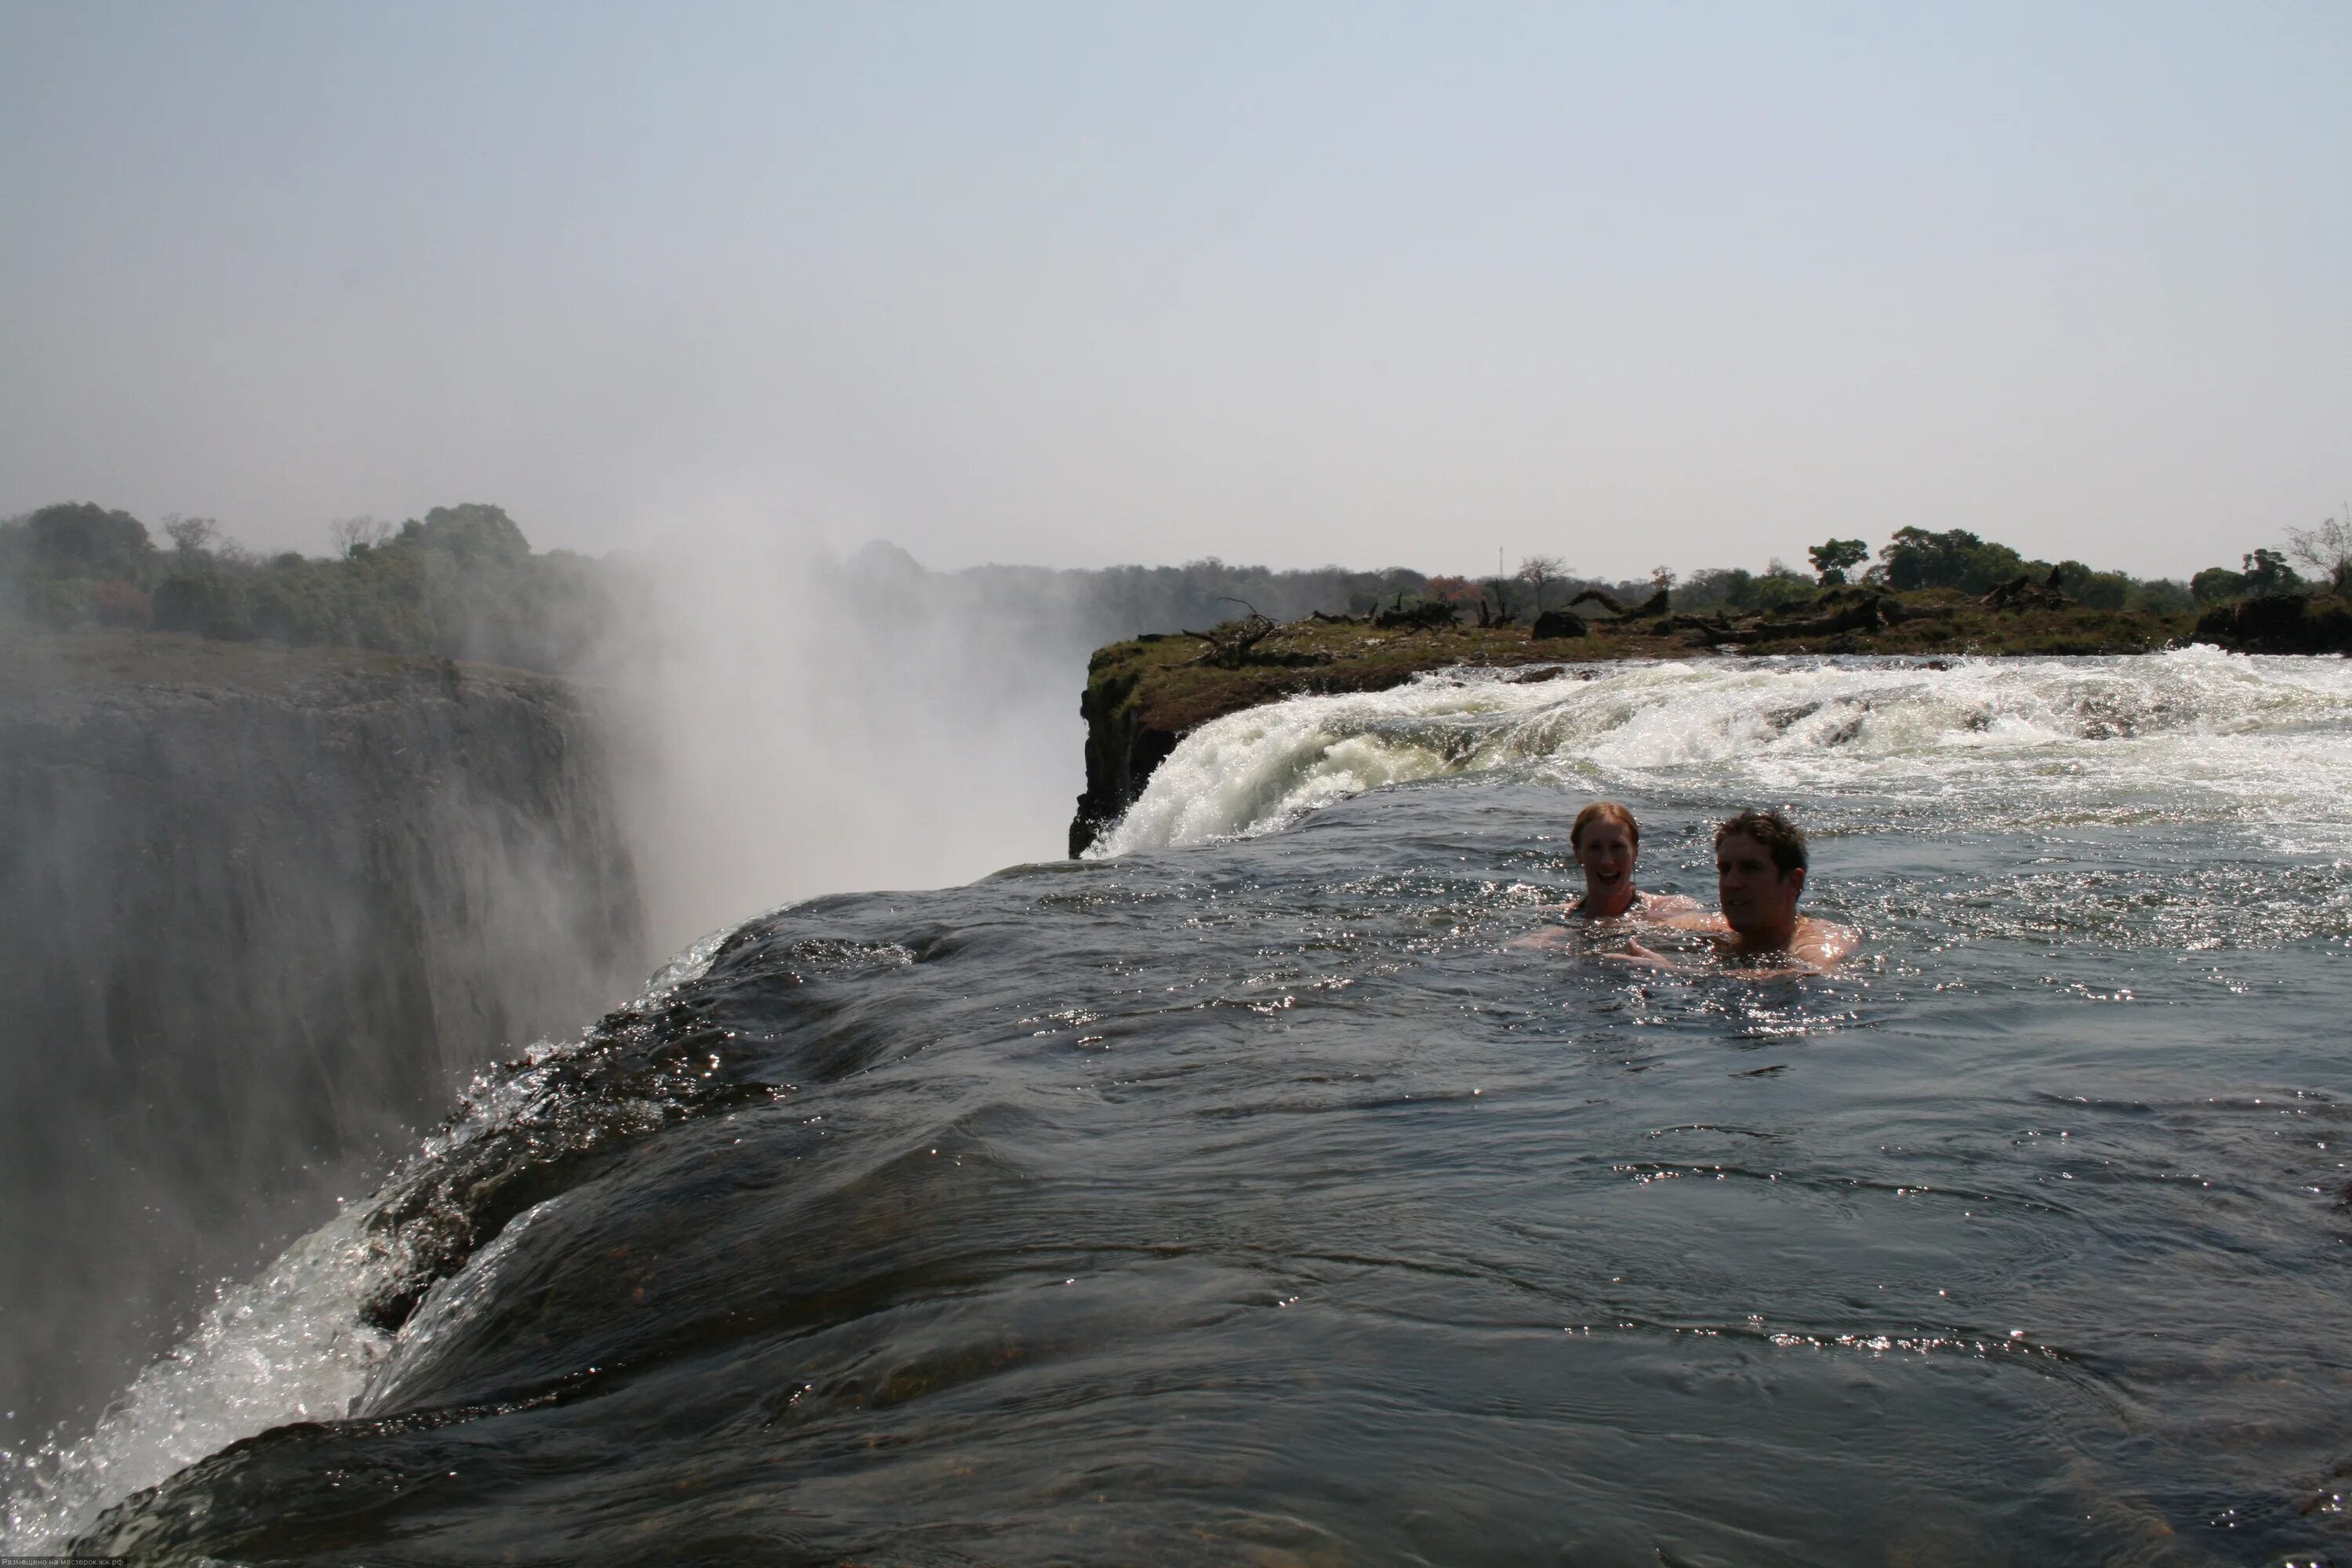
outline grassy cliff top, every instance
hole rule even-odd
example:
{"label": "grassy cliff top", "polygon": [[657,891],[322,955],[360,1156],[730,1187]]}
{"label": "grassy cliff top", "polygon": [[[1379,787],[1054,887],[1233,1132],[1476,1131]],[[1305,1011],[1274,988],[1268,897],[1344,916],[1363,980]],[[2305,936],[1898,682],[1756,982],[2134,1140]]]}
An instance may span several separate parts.
{"label": "grassy cliff top", "polygon": [[1528,626],[1381,626],[1371,620],[1309,619],[1278,626],[1240,649],[1244,623],[1228,623],[1211,633],[1145,637],[1107,646],[1092,656],[1087,708],[1150,731],[1178,735],[1224,714],[1297,693],[1381,690],[1423,672],[1456,665],[1511,666],[1627,659],[1733,658],[1786,654],[2068,655],[2143,653],[2189,639],[2197,616],[2087,608],[2043,599],[2000,607],[1950,590],[1893,593],[1825,592],[1811,605],[1769,618],[1740,622],[1673,615],[1591,617],[1584,635],[1535,637]]}

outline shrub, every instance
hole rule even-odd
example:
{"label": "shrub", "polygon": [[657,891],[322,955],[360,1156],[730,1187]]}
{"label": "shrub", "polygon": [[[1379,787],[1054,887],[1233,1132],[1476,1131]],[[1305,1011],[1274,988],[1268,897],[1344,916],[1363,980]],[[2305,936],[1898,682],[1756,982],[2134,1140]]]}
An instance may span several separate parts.
{"label": "shrub", "polygon": [[1778,563],[1761,574],[1737,568],[1703,570],[1691,574],[1674,595],[1676,607],[1685,613],[1701,614],[1720,610],[1741,614],[1764,613],[1811,605],[1817,595],[1815,580]]}
{"label": "shrub", "polygon": [[2134,580],[2121,573],[2097,573],[2081,562],[2068,560],[2051,568],[2046,580],[2047,585],[2092,608],[2121,609],[2130,598],[2136,586]]}
{"label": "shrub", "polygon": [[2165,579],[2134,581],[2131,594],[2124,607],[2160,616],[2183,615],[2196,606],[2189,586],[2177,581]]}
{"label": "shrub", "polygon": [[162,629],[196,632],[207,638],[245,641],[252,637],[244,586],[236,578],[214,569],[173,574],[156,589],[152,601],[153,623]]}
{"label": "shrub", "polygon": [[30,619],[47,626],[62,628],[87,625],[96,617],[92,584],[85,578],[37,575],[19,577],[14,595],[17,608]]}
{"label": "shrub", "polygon": [[152,622],[152,605],[149,595],[131,584],[116,578],[96,582],[91,590],[92,609],[97,622],[105,626],[123,627],[143,627]]}

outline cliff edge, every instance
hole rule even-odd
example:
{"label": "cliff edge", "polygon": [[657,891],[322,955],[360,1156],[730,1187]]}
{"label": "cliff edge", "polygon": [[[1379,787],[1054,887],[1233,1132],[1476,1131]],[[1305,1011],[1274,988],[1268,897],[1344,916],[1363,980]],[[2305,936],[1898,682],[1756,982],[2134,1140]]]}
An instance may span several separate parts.
{"label": "cliff edge", "polygon": [[1863,585],[1830,588],[1776,615],[1736,618],[1672,614],[1664,594],[1639,606],[1546,612],[1533,626],[1460,626],[1442,605],[1356,619],[1320,616],[1292,623],[1231,622],[1205,633],[1142,637],[1101,647],[1092,657],[1080,710],[1087,724],[1086,784],[1069,830],[1069,854],[1079,857],[1121,816],[1184,735],[1221,716],[1294,695],[1386,689],[1428,671],[1460,665],[1506,667],[1604,660],[1811,654],[1988,655],[2086,655],[2148,652],[2196,639],[2249,652],[2352,652],[2352,612],[2335,600],[2247,601],[2204,616],[2088,608],[2022,578],[1980,596],[1941,588],[1898,594]]}

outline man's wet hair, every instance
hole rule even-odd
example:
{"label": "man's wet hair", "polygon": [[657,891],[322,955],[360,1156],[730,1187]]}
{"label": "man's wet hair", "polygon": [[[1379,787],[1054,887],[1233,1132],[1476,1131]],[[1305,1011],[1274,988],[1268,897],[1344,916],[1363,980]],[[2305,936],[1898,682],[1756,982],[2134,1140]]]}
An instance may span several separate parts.
{"label": "man's wet hair", "polygon": [[1571,849],[1580,846],[1582,834],[1595,822],[1606,820],[1618,822],[1624,826],[1634,847],[1638,850],[1640,836],[1638,824],[1630,809],[1619,803],[1612,801],[1597,801],[1585,805],[1573,820],[1570,837]]}
{"label": "man's wet hair", "polygon": [[1743,836],[1752,838],[1766,849],[1782,879],[1791,871],[1809,868],[1807,842],[1803,832],[1777,811],[1748,809],[1723,822],[1717,830],[1714,842],[1718,850],[1727,838]]}

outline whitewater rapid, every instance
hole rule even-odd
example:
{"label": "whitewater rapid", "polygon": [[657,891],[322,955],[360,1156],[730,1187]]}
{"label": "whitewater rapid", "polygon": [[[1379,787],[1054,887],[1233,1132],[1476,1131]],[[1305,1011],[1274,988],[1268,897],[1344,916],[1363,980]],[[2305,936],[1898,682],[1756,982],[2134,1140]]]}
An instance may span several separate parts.
{"label": "whitewater rapid", "polygon": [[1603,793],[1644,789],[1746,801],[1822,795],[1859,796],[1888,822],[1964,805],[1977,826],[2025,826],[2081,813],[2129,816],[2139,802],[2174,820],[2240,821],[2265,826],[2280,847],[2323,850],[2352,845],[2340,804],[2352,788],[2352,661],[2234,656],[2203,646],[2158,655],[2105,658],[1801,659],[1719,658],[1632,665],[1445,669],[1380,693],[1297,697],[1223,717],[1184,738],[1129,810],[1089,853],[1093,858],[1277,831],[1312,811],[1377,787],[1492,772]]}

